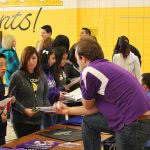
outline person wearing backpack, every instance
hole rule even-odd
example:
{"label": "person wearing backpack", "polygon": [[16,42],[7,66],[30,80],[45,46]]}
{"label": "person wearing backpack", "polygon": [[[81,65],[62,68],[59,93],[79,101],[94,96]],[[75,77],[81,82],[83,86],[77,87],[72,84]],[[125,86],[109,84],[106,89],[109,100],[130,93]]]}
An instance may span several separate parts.
{"label": "person wearing backpack", "polygon": [[0,53],[3,53],[5,55],[7,64],[7,70],[5,74],[6,85],[8,86],[10,81],[10,76],[18,69],[19,65],[19,61],[16,51],[15,52],[16,41],[13,35],[5,35],[3,39],[3,46],[0,50]]}

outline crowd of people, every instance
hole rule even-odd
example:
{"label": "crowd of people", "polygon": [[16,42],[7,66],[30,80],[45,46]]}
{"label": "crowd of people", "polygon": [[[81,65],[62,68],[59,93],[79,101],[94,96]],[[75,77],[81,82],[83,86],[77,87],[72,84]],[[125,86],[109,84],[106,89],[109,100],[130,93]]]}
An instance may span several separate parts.
{"label": "crowd of people", "polygon": [[[8,94],[12,102],[11,113],[11,119],[17,138],[27,135],[47,126],[53,125],[62,121],[65,119],[64,115],[84,115],[82,126],[82,132],[83,142],[85,150],[100,150],[101,145],[101,141],[99,136],[100,132],[107,132],[115,135],[117,150],[142,150],[145,144],[150,138],[150,73],[141,74],[141,65],[142,65],[140,52],[133,46],[129,43],[129,39],[125,36],[120,36],[117,41],[112,58],[112,62],[105,59],[102,49],[95,36],[91,35],[90,29],[86,28],[82,28],[79,41],[77,42],[70,48],[70,43],[69,38],[65,35],[57,35],[55,39],[51,39],[52,29],[50,25],[45,25],[41,27],[41,41],[37,42],[36,47],[28,46],[23,49],[20,61],[19,60],[16,51],[16,40],[13,35],[8,35],[3,38],[3,46],[0,50],[0,100],[6,99],[5,92],[5,86],[8,86]],[[82,106],[70,107],[66,106],[63,102],[66,93],[71,91],[80,87],[82,94]],[[7,111],[6,106],[0,106],[0,145],[5,144],[5,140],[7,123]],[[56,113],[57,114],[44,114],[36,110],[36,107],[43,106],[49,106],[52,105]],[[74,84],[70,84],[73,80],[77,80]],[[4,75],[6,84],[4,86]]]}

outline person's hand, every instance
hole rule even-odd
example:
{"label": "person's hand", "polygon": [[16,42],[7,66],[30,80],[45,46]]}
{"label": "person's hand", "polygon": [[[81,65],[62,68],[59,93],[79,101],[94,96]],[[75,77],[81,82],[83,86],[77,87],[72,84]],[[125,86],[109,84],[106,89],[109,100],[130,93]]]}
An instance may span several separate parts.
{"label": "person's hand", "polygon": [[12,96],[11,99],[11,103],[15,103],[16,99],[15,96]]}
{"label": "person's hand", "polygon": [[34,116],[37,112],[35,112],[31,109],[30,108],[26,108],[24,111],[25,114],[30,117]]}
{"label": "person's hand", "polygon": [[55,103],[54,102],[53,108],[55,112],[55,113],[60,114],[68,114],[68,108],[70,107],[68,107],[60,101],[59,101]]}
{"label": "person's hand", "polygon": [[6,107],[4,105],[0,105],[0,110],[2,110]]}
{"label": "person's hand", "polygon": [[63,95],[67,92],[62,92],[60,91],[59,95],[60,94],[59,96],[59,100],[64,100],[65,96]]}
{"label": "person's hand", "polygon": [[7,111],[5,109],[1,115],[2,121],[3,123],[7,121]]}
{"label": "person's hand", "polygon": [[64,87],[66,91],[69,91],[70,89],[68,85],[65,85]]}

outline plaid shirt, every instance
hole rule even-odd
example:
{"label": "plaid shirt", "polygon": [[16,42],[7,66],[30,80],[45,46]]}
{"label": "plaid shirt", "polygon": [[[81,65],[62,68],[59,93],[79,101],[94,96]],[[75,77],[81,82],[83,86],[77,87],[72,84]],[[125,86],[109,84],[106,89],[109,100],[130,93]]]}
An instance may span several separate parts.
{"label": "plaid shirt", "polygon": [[2,53],[5,55],[7,64],[7,70],[5,74],[6,84],[9,85],[10,77],[18,68],[19,66],[19,61],[16,51],[12,49],[10,50],[9,50],[5,48],[1,48],[0,51]]}

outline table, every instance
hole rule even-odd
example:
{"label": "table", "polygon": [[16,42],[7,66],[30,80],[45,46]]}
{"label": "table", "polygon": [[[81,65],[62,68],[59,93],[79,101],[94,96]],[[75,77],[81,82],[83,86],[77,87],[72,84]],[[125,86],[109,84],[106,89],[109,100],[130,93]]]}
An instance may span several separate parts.
{"label": "table", "polygon": [[[18,139],[4,145],[1,147],[14,148],[19,144],[26,142],[30,140],[36,139],[43,140],[47,140],[58,141],[59,143],[63,143],[66,141],[57,140],[55,139],[42,136],[36,134],[36,132],[31,134]],[[64,125],[56,124],[58,125],[51,126],[45,129],[39,131],[42,132],[40,131],[54,130],[65,127],[67,127],[81,130],[81,127],[80,126],[76,126]],[[83,148],[82,139],[81,141],[77,141],[75,142],[80,144],[80,145],[70,149],[75,150],[81,150],[85,149]],[[113,135],[103,133],[102,136],[102,141],[107,139],[111,137]],[[69,148],[63,147],[57,146],[51,149],[56,150],[67,150],[71,148]],[[37,132],[39,132],[38,130]]]}

